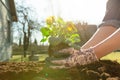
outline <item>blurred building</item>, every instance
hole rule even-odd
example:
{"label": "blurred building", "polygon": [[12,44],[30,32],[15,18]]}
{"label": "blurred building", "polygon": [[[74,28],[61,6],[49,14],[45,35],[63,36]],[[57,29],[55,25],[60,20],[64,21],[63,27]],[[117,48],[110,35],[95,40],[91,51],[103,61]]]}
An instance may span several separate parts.
{"label": "blurred building", "polygon": [[79,44],[81,45],[79,46],[81,46],[87,42],[92,36],[96,31],[97,30],[97,26],[95,25],[90,25],[85,23],[83,24],[77,23],[79,24],[76,24],[77,29],[80,36],[80,40],[81,40]]}
{"label": "blurred building", "polygon": [[12,51],[12,26],[13,22],[17,22],[17,18],[15,6],[14,0],[0,0],[0,61],[8,61],[10,59]]}

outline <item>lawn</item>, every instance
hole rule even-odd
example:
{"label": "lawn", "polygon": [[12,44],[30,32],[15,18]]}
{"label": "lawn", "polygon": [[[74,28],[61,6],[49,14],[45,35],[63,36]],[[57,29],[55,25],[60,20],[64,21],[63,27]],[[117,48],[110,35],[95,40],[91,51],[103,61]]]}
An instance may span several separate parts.
{"label": "lawn", "polygon": [[120,52],[113,52],[107,55],[100,59],[105,60],[109,60],[116,61],[120,63]]}
{"label": "lawn", "polygon": [[[13,62],[13,61],[17,62],[24,61],[29,61],[28,57],[30,56],[28,54],[26,58],[22,58],[24,57],[20,55],[13,55],[11,59],[9,60]],[[39,61],[44,61],[47,56],[48,58],[48,54],[40,54],[38,55],[39,57]]]}
{"label": "lawn", "polygon": [[[120,63],[120,52],[113,52],[101,58],[101,60],[111,60],[116,61]],[[13,55],[13,56],[10,61],[15,61],[20,62],[21,60],[22,59],[24,61],[30,61],[28,59],[28,55],[27,58],[22,58],[23,57],[20,55]],[[39,54],[39,61],[44,61],[47,56],[48,58],[48,54]]]}

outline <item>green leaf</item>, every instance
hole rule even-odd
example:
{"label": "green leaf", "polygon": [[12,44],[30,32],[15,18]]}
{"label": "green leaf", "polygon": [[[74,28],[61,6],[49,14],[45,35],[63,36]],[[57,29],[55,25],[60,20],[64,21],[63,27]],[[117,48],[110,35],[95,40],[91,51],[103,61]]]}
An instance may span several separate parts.
{"label": "green leaf", "polygon": [[47,27],[42,27],[40,30],[43,36],[47,37],[50,36],[50,29]]}
{"label": "green leaf", "polygon": [[58,17],[57,22],[60,24],[65,24],[64,20],[60,17]]}
{"label": "green leaf", "polygon": [[74,34],[70,37],[73,38],[79,37],[79,34]]}
{"label": "green leaf", "polygon": [[69,44],[73,44],[77,42],[80,42],[80,38],[78,34],[73,34],[69,37],[67,37],[66,42]]}
{"label": "green leaf", "polygon": [[43,40],[42,38],[40,42],[45,42],[49,39],[46,38],[43,38]]}
{"label": "green leaf", "polygon": [[79,34],[73,34],[71,37],[72,41],[75,42],[80,42],[80,38]]}

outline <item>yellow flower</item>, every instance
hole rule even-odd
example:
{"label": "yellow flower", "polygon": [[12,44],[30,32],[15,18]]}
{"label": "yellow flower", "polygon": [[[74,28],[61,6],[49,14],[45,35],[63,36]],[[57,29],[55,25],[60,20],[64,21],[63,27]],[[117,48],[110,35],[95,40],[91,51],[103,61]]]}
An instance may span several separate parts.
{"label": "yellow flower", "polygon": [[72,28],[70,27],[66,28],[69,30],[67,31],[72,31]]}
{"label": "yellow flower", "polygon": [[67,29],[68,31],[72,31],[75,27],[76,26],[72,23],[74,22],[67,22]]}
{"label": "yellow flower", "polygon": [[50,25],[53,24],[53,23],[55,20],[54,16],[51,16],[46,19],[46,23]]}

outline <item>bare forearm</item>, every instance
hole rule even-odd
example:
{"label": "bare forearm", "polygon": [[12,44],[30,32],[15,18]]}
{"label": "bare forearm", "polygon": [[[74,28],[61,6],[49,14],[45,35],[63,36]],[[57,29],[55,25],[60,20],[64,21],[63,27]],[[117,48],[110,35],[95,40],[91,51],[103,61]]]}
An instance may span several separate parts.
{"label": "bare forearm", "polygon": [[100,27],[96,32],[91,38],[88,42],[87,40],[87,44],[86,42],[81,48],[82,49],[86,49],[92,46],[94,46],[106,38],[110,35],[115,31],[118,30],[114,27],[110,26],[103,26],[105,27]]}
{"label": "bare forearm", "polygon": [[93,47],[95,51],[95,55],[96,54],[98,58],[100,58],[109,53],[119,48],[120,48],[120,29],[119,29],[116,31],[110,36],[98,44]]}

